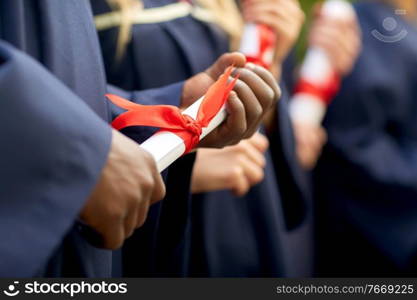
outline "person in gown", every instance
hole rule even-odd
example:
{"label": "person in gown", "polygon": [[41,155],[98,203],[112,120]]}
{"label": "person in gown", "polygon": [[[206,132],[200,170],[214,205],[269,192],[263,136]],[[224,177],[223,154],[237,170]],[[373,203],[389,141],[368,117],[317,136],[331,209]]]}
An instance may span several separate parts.
{"label": "person in gown", "polygon": [[352,72],[344,81],[340,92],[329,107],[324,124],[328,135],[328,142],[314,172],[317,195],[318,245],[318,276],[407,276],[416,274],[416,241],[415,233],[417,209],[415,200],[417,196],[417,130],[416,92],[417,38],[417,5],[415,1],[393,1],[360,1],[355,6],[363,36],[363,49]]}
{"label": "person in gown", "polygon": [[[296,159],[290,122],[285,101],[281,100],[269,119],[269,134],[260,133],[234,147],[228,147],[223,150],[199,150],[191,187],[195,194],[190,202],[182,203],[182,211],[176,210],[170,218],[175,219],[179,226],[175,228],[164,222],[164,202],[161,211],[132,237],[125,245],[122,255],[122,268],[117,271],[126,276],[283,276],[299,276],[311,274],[312,249],[310,228],[305,228],[307,223],[311,224],[311,212],[306,204],[307,193],[302,172]],[[107,73],[110,82],[124,89],[146,89],[174,83],[202,71],[222,54],[238,47],[243,27],[243,19],[234,1],[195,1],[194,6],[186,1],[151,0],[115,1],[93,0],[93,7]],[[303,18],[298,2],[292,1],[268,1],[266,6],[259,3],[242,7],[247,21],[268,20],[278,35],[278,40],[274,73],[279,79],[281,65],[297,37]],[[136,255],[141,251],[140,245],[149,240],[153,240],[145,256]],[[166,251],[171,248],[177,248],[181,257],[168,257]],[[110,21],[116,13],[121,17],[118,23]],[[150,69],[155,70],[153,77],[148,74]],[[275,17],[282,18],[282,22],[275,22]],[[270,140],[272,150],[267,150]],[[238,154],[242,159],[235,159]]]}
{"label": "person in gown", "polygon": [[[150,205],[163,198],[166,190],[151,156],[137,146],[132,140],[113,130],[108,124],[118,113],[105,98],[106,91],[113,89],[107,85],[97,35],[89,2],[74,0],[63,1],[45,0],[41,1],[5,0],[0,2],[0,92],[2,97],[0,113],[0,130],[3,141],[0,153],[0,176],[2,183],[0,190],[1,232],[4,238],[0,248],[0,276],[17,277],[37,276],[106,277],[111,275],[111,249],[120,247],[124,240],[143,224]],[[259,78],[259,71],[246,69],[246,80],[257,80],[261,91],[271,89],[275,91],[270,96],[255,92],[256,96],[249,99],[237,91],[229,99],[228,106],[230,114],[225,123],[201,144],[220,147],[237,141],[249,133],[249,128],[256,126],[264,108],[272,105],[279,91],[272,79],[268,84]],[[181,105],[184,101],[189,104],[203,94],[206,88],[222,73],[225,67],[234,62],[236,68],[243,67],[246,60],[239,54],[228,54],[208,69],[206,78],[193,77],[184,82],[154,90],[126,93],[132,101],[149,104],[163,104]],[[250,120],[245,120],[248,102],[257,103],[263,108]],[[138,135],[149,135],[151,131],[139,126],[134,133]]]}

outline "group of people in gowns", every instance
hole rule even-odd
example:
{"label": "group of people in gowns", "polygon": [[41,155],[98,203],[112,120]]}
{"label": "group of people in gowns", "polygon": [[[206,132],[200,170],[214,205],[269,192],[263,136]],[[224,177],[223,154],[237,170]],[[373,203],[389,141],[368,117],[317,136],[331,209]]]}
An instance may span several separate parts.
{"label": "group of people in gowns", "polygon": [[[407,0],[362,0],[354,4],[355,18],[350,21],[326,18],[318,4],[308,26],[308,46],[323,48],[341,81],[340,88],[327,110],[323,124],[315,126],[292,119],[288,109],[298,76],[298,62],[294,48],[306,19],[299,0],[92,0],[88,1],[68,0],[1,0],[0,5],[0,132],[3,141],[0,149],[0,190],[1,232],[4,238],[0,248],[0,277],[300,277],[323,276],[401,276],[417,274],[417,206],[417,127],[412,100],[416,93],[414,67],[417,62],[417,5]],[[129,127],[117,132],[108,124],[124,111],[110,103],[105,96],[108,92],[140,104],[151,105],[168,104],[184,109],[203,95],[208,88],[230,65],[234,65],[237,82],[227,104],[229,114],[225,122],[198,145],[196,150],[180,158],[160,175],[151,156],[137,146],[156,132],[156,128],[139,126]],[[276,36],[273,62],[269,69],[248,63],[238,51],[245,23],[260,23],[269,26]]]}

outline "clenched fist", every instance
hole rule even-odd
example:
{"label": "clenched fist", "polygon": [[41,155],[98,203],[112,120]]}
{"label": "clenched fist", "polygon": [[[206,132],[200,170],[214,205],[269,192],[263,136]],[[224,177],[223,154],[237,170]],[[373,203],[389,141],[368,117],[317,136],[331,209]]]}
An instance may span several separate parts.
{"label": "clenched fist", "polygon": [[324,50],[328,56],[334,68],[340,75],[345,76],[350,73],[362,48],[362,36],[356,16],[353,14],[351,18],[343,19],[329,18],[321,14],[320,7],[316,7],[315,17],[309,35],[309,46],[313,46],[318,47]]}
{"label": "clenched fist", "polygon": [[297,157],[301,166],[306,170],[310,170],[314,168],[322,152],[323,147],[327,141],[327,135],[325,129],[320,125],[313,124],[306,122],[294,121],[293,124],[294,132],[296,143],[296,151]]}
{"label": "clenched fist", "polygon": [[145,221],[147,214],[150,205],[162,199],[165,194],[165,187],[161,177],[156,168],[154,160],[147,152],[143,150],[133,141],[113,129],[112,138],[112,143],[107,162],[103,169],[99,180],[97,184],[80,215],[81,220],[101,234],[103,242],[103,247],[109,249],[117,249],[123,244],[124,240],[132,234],[136,228],[140,227]]}
{"label": "clenched fist", "polygon": [[264,168],[266,163],[264,153],[268,148],[269,143],[266,137],[259,133],[257,133],[249,139],[243,140],[237,145],[226,147],[222,149],[199,149],[193,172],[192,181],[192,192],[197,193],[208,192],[220,190],[231,190],[235,195],[240,196],[246,194],[250,187],[260,182],[264,176]]}
{"label": "clenched fist", "polygon": [[239,73],[239,77],[227,103],[228,117],[223,123],[200,142],[199,147],[221,148],[228,145],[234,145],[244,138],[248,138],[255,133],[262,121],[265,115],[271,108],[275,107],[276,101],[281,97],[281,91],[272,74],[264,68],[250,64],[246,64],[246,58],[240,53],[229,53],[223,55],[209,68],[204,72],[198,74],[186,81],[183,92],[182,101],[182,107],[187,107],[199,98],[205,94],[208,89],[229,66],[234,65],[235,69],[232,76],[236,77]]}

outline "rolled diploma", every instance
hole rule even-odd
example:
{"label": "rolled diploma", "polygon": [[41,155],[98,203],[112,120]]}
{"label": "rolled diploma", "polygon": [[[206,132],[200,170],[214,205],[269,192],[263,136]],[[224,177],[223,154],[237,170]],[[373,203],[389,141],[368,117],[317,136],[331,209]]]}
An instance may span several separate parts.
{"label": "rolled diploma", "polygon": [[245,23],[239,51],[248,57],[256,57],[262,60],[267,64],[272,64],[274,57],[274,52],[272,48],[268,50],[261,54],[261,40],[259,31],[260,29],[260,25],[255,23]]}
{"label": "rolled diploma", "polygon": [[246,55],[251,56],[256,56],[258,55],[260,50],[259,47],[260,43],[257,26],[255,23],[248,23],[243,26],[245,27],[244,28],[242,38],[240,46],[240,52]]}
{"label": "rolled diploma", "polygon": [[[323,121],[327,108],[323,101],[310,94],[300,93],[294,95],[289,107],[290,113],[292,119],[315,124],[319,124]],[[305,79],[311,83],[321,85],[326,82],[329,77],[332,73],[333,69],[325,51],[317,47],[311,47],[308,51],[304,62],[300,71],[300,77]],[[352,17],[354,13],[352,6],[344,0],[327,0],[322,7],[322,14],[329,18],[347,19]]]}
{"label": "rolled diploma", "polygon": [[[184,154],[185,150],[185,146],[184,142],[180,137],[169,131],[162,131],[152,136],[140,145],[144,149],[150,153],[155,159],[159,173],[164,170],[176,160]],[[245,25],[243,38],[242,39],[240,51],[246,55],[257,55],[259,52],[259,36],[257,30],[257,25],[253,23],[250,23]],[[203,128],[200,140],[201,140],[221,124],[226,119],[227,113],[225,107],[223,106],[217,115],[212,120],[207,127]],[[195,119],[196,117],[201,103],[204,98],[204,96],[182,112],[186,114]]]}
{"label": "rolled diploma", "polygon": [[[185,150],[185,146],[184,142],[180,137],[169,131],[162,131],[155,134],[145,141],[140,146],[151,154],[154,158],[159,172],[162,172],[176,160],[184,154]],[[226,119],[227,113],[224,105],[217,114],[211,121],[208,126],[202,129],[202,133],[199,140],[201,140],[221,124]],[[185,110],[182,113],[196,119],[200,105],[204,98],[203,96]]]}
{"label": "rolled diploma", "polygon": [[[151,137],[141,144],[141,147],[150,153],[156,161],[159,172],[163,171],[176,160],[184,154],[185,150],[185,146],[184,142],[180,137],[169,131],[161,131]],[[257,25],[253,23],[245,24],[244,33],[240,47],[240,52],[246,55],[251,55],[256,56],[259,52],[259,44],[260,44]],[[221,124],[226,119],[227,113],[225,107],[223,106],[217,115],[212,120],[207,127],[203,128],[200,140],[201,140]],[[186,114],[195,119],[204,96],[182,112]]]}

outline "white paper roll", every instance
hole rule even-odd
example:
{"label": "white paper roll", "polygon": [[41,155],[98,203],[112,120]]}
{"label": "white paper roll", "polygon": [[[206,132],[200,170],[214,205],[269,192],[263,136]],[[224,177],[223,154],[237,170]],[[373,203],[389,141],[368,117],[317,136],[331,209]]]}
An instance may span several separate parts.
{"label": "white paper roll", "polygon": [[[155,134],[141,144],[141,147],[150,153],[154,158],[157,164],[157,167],[160,172],[164,170],[176,160],[183,155],[186,149],[184,142],[180,137],[169,131],[162,131],[156,134]],[[257,24],[251,24],[253,23],[245,25],[240,51],[245,55],[254,56],[258,55],[260,48],[260,39]],[[202,129],[200,140],[202,139],[216,128],[226,119],[227,115],[224,105],[219,112],[211,121],[207,127]],[[202,101],[203,101],[204,97],[202,97],[184,111],[183,114],[186,114],[195,119]]]}
{"label": "white paper roll", "polygon": [[[141,147],[150,153],[154,158],[157,164],[157,169],[161,172],[164,170],[176,160],[183,155],[186,149],[184,142],[181,138],[173,133],[166,131],[162,131],[155,134],[141,144]],[[220,125],[226,118],[227,113],[224,105],[219,112],[211,121],[208,126],[202,129],[202,133],[200,137],[200,141],[202,139]],[[195,119],[196,119],[199,108],[204,98],[202,97],[185,110],[182,112],[185,114]]]}
{"label": "white paper roll", "polygon": [[[320,85],[326,84],[326,83],[333,73],[333,69],[329,59],[325,51],[317,47],[313,47],[307,50],[306,57],[300,69],[300,77],[313,84]],[[317,99],[314,95],[298,93],[300,94],[295,94],[290,102],[290,114],[292,119],[295,120],[317,124],[320,124],[323,120],[327,108],[321,99]],[[351,5],[347,2],[343,0],[329,0],[324,3],[321,11],[324,16],[328,18],[346,19],[350,19],[354,17],[355,13]]]}

